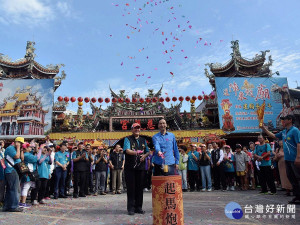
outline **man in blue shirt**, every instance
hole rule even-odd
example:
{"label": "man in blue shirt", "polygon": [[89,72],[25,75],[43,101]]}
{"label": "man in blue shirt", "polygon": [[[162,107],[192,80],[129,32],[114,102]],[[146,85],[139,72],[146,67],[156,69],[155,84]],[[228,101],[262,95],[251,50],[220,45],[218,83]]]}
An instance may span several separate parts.
{"label": "man in blue shirt", "polygon": [[20,155],[21,146],[24,142],[24,138],[20,137],[15,138],[15,143],[14,145],[10,145],[6,150],[4,155],[5,159],[6,169],[5,169],[6,191],[3,210],[4,211],[19,212],[23,211],[22,209],[18,207],[19,205],[20,194],[19,191],[20,186],[18,172],[11,166],[21,162]]}
{"label": "man in blue shirt", "polygon": [[[179,152],[175,136],[171,133],[166,131],[167,125],[166,121],[162,118],[159,122],[158,127],[160,131],[159,133],[155,134],[152,138],[155,150],[154,155],[153,153],[154,172],[153,176],[169,175],[173,175],[178,174],[177,172],[179,165]],[[164,173],[164,166],[168,166],[168,171]]]}
{"label": "man in blue shirt", "polygon": [[276,189],[274,181],[273,173],[271,169],[271,161],[270,156],[271,152],[271,148],[269,144],[265,143],[265,138],[261,135],[258,136],[258,141],[260,144],[256,146],[254,153],[254,158],[258,161],[259,165],[260,173],[260,178],[259,178],[262,189],[260,193],[265,194],[269,193],[268,192],[267,186],[268,186],[271,192],[270,194],[274,194],[276,193]]}
{"label": "man in blue shirt", "polygon": [[292,125],[295,121],[295,117],[292,115],[288,115],[280,118],[283,126],[284,130],[276,134],[276,135],[269,131],[267,129],[264,125],[262,128],[266,133],[269,136],[274,139],[278,139],[283,141],[283,146],[284,156],[286,167],[287,176],[289,180],[293,187],[293,193],[295,196],[288,204],[300,204],[300,133],[299,129]]}

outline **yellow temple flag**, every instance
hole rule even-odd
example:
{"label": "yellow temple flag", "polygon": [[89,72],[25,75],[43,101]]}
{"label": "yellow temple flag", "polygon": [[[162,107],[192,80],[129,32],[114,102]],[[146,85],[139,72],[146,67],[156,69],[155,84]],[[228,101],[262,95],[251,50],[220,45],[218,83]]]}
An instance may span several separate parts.
{"label": "yellow temple flag", "polygon": [[258,108],[256,112],[257,112],[257,114],[259,122],[259,127],[262,127],[263,125],[264,119],[265,105],[266,107],[265,102],[265,100],[264,100],[262,105]]}

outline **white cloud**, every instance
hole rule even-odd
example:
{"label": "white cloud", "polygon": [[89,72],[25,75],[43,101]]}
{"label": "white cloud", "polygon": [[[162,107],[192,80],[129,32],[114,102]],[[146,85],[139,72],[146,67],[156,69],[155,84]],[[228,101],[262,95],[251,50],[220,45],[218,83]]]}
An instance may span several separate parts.
{"label": "white cloud", "polygon": [[54,19],[54,15],[53,10],[45,1],[41,0],[0,0],[0,12],[2,15],[2,19],[0,19],[0,22],[4,23],[15,24],[25,24],[33,26],[44,23],[45,22],[50,21]]}
{"label": "white cloud", "polygon": [[57,2],[56,6],[58,9],[64,16],[69,17],[73,14],[72,13],[71,7],[69,3],[65,1],[60,1],[58,2]]}

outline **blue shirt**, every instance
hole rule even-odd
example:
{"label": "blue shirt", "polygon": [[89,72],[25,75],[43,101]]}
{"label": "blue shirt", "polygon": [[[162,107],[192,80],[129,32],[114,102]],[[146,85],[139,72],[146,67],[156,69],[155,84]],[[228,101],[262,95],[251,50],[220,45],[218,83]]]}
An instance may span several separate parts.
{"label": "blue shirt", "polygon": [[[265,153],[270,152],[271,154],[271,146],[269,144],[266,144],[262,145],[257,145],[255,149],[254,154],[257,154],[255,155],[261,156]],[[258,162],[260,161],[257,162],[261,164],[258,166],[271,166],[271,158],[269,155],[269,160],[267,160],[263,159],[262,161]]]}
{"label": "blue shirt", "polygon": [[[156,164],[161,165],[163,164],[168,165],[179,164],[179,151],[177,145],[176,139],[173,133],[167,132],[163,135],[159,132],[152,137],[153,143],[155,150],[153,156],[153,162]],[[157,155],[159,151],[163,153],[164,153],[164,159]]]}
{"label": "blue shirt", "polygon": [[[70,153],[66,152],[62,153],[63,152],[59,151],[55,153],[55,162],[58,162],[63,165],[67,164],[69,158],[68,155]],[[60,167],[60,166],[56,164],[55,163],[56,167]]]}
{"label": "blue shirt", "polygon": [[[49,177],[50,171],[48,161],[49,163],[50,159],[49,156],[47,156],[44,161],[40,164],[38,164],[38,168],[39,178],[44,178],[49,179]],[[41,155],[40,159],[43,159],[45,155]]]}
{"label": "blue shirt", "polygon": [[[227,172],[235,172],[235,169],[232,161],[231,163],[229,160],[225,160],[227,161],[224,161],[224,171]],[[231,154],[230,160],[233,161],[235,161],[234,154]]]}
{"label": "blue shirt", "polygon": [[198,161],[196,161],[192,155],[193,152],[194,154],[199,161],[200,156],[199,152],[195,151],[192,152],[191,150],[189,153],[188,151],[188,170],[192,170],[197,171],[199,169],[198,165]]}
{"label": "blue shirt", "polygon": [[293,126],[289,129],[290,130],[285,129],[279,133],[275,135],[278,139],[282,140],[283,142],[284,159],[287,161],[295,161],[297,153],[297,144],[300,143],[300,133],[299,129]]}
{"label": "blue shirt", "polygon": [[15,170],[10,164],[9,165],[7,161],[8,159],[11,163],[13,165],[17,163],[20,163],[21,162],[21,158],[17,159],[14,158],[17,153],[16,148],[12,145],[11,145],[7,148],[6,149],[4,155],[6,159],[5,162],[6,166],[5,173],[12,173],[13,170]]}
{"label": "blue shirt", "polygon": [[[25,152],[24,155],[24,162],[28,167],[31,172],[36,170],[37,164],[37,156],[36,156],[29,152]],[[30,180],[29,176],[23,176],[22,178],[22,182],[26,182],[30,181]]]}

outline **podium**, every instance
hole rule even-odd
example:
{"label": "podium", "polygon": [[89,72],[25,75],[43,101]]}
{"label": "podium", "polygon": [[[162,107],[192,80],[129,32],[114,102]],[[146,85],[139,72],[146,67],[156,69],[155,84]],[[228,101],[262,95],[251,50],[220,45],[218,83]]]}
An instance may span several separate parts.
{"label": "podium", "polygon": [[184,225],[184,212],[183,208],[182,187],[182,181],[181,176],[175,175],[168,176],[152,176],[152,194],[153,216],[153,225]]}

